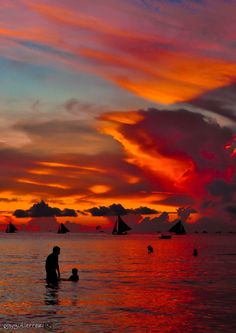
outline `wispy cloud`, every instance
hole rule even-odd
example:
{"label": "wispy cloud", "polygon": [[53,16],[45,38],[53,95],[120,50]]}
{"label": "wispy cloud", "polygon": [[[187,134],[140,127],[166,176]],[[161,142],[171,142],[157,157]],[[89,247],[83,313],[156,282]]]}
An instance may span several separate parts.
{"label": "wispy cloud", "polygon": [[[200,3],[183,1],[179,3],[164,2],[146,2],[143,8],[141,2],[125,2],[115,3],[111,10],[111,4],[104,0],[92,6],[82,1],[72,2],[59,1],[53,5],[48,1],[37,2],[30,0],[26,0],[14,10],[25,11],[24,18],[27,24],[22,29],[22,23],[19,17],[12,28],[9,28],[5,19],[0,30],[0,35],[5,41],[2,51],[5,56],[17,58],[25,62],[30,61],[68,66],[79,71],[88,71],[104,78],[137,95],[155,102],[171,103],[190,99],[209,90],[226,85],[233,81],[236,75],[235,52],[235,42],[233,32],[236,28],[233,14],[236,5],[232,2],[210,1]],[[107,17],[104,7],[112,15]],[[10,51],[14,42],[14,52]]]}

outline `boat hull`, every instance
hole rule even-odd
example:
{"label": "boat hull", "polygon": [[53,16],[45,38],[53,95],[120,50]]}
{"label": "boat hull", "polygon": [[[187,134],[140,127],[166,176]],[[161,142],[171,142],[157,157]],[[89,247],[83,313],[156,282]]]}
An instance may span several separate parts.
{"label": "boat hull", "polygon": [[170,239],[173,237],[170,235],[163,235],[158,238],[160,239]]}

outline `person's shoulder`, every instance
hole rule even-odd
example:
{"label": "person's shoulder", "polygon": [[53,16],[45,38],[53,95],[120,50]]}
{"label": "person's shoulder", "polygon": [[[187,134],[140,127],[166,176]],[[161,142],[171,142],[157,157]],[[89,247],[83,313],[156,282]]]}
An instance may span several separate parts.
{"label": "person's shoulder", "polygon": [[71,281],[79,281],[79,276],[77,276],[71,275],[68,280]]}
{"label": "person's shoulder", "polygon": [[58,257],[54,255],[56,254],[52,253],[48,255],[46,260],[50,262],[58,261]]}

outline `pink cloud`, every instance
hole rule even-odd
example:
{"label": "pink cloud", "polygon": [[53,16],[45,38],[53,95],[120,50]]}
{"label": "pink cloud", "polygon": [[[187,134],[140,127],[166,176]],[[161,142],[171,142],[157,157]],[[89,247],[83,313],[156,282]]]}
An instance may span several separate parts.
{"label": "pink cloud", "polygon": [[[97,4],[92,5],[84,1],[58,1],[56,5],[48,1],[39,2],[27,0],[16,5],[15,11],[23,12],[23,16],[19,15],[15,21],[13,27],[9,28],[7,18],[11,19],[14,15],[14,10],[10,11],[4,10],[5,17],[0,33],[6,44],[1,47],[2,53],[11,58],[13,54],[21,60],[48,62],[52,65],[55,59],[58,66],[70,66],[74,69],[88,71],[107,79],[127,90],[137,95],[156,102],[169,103],[190,99],[209,90],[229,84],[236,77],[235,50],[235,38],[232,32],[236,29],[233,14],[236,5],[231,2],[214,1],[210,0],[203,4],[190,2],[184,2],[180,4],[167,2],[148,2],[144,9],[136,2],[112,2],[103,0]],[[21,40],[39,44],[38,48],[28,45],[22,50]],[[9,46],[13,39],[15,43],[13,53]],[[22,16],[24,20],[24,29],[22,23]]]}

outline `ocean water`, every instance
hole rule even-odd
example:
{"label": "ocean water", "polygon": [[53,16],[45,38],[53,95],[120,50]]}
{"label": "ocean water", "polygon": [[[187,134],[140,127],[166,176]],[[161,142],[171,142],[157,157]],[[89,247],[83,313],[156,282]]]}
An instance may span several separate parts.
{"label": "ocean water", "polygon": [[[158,235],[139,235],[115,236],[104,234],[71,234],[61,235],[49,233],[26,233],[10,234],[0,233],[0,332],[121,332],[199,333],[236,333],[236,235],[232,234],[219,235],[201,234],[174,237],[170,240],[160,240]],[[80,283],[61,281],[57,289],[46,286],[44,267],[45,259],[55,245],[61,246],[60,265],[62,278],[68,278],[73,267],[79,267]],[[146,248],[150,243],[154,248],[154,254],[148,254]],[[193,258],[192,253],[194,247],[198,248],[199,256]]]}

